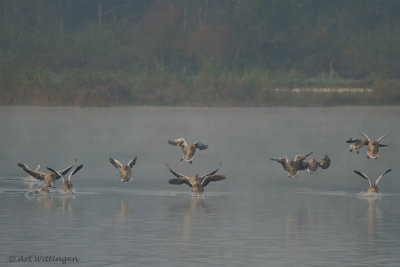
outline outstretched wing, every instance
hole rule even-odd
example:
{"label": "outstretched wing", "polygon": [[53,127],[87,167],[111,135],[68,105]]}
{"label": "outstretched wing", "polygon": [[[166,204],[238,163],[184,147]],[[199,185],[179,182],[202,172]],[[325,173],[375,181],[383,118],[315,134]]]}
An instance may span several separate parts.
{"label": "outstretched wing", "polygon": [[134,167],[132,166],[135,165],[137,160],[137,156],[134,156],[136,157],[132,159],[126,164],[129,165],[130,168]]}
{"label": "outstretched wing", "polygon": [[167,166],[169,170],[173,175],[177,177],[178,178],[171,179],[169,180],[169,184],[179,185],[184,183],[190,187],[192,186],[188,179],[189,179],[189,177],[182,174],[176,172],[171,169],[167,163]]}
{"label": "outstretched wing", "polygon": [[208,145],[203,144],[198,141],[197,141],[193,144],[195,144],[195,147],[201,150],[204,150],[208,148]]}
{"label": "outstretched wing", "polygon": [[353,172],[359,175],[363,178],[367,180],[368,180],[370,187],[372,187],[372,183],[371,182],[367,175],[357,170],[353,170]]}
{"label": "outstretched wing", "polygon": [[221,162],[220,161],[220,166],[215,170],[207,174],[200,177],[202,179],[206,177],[207,176],[213,175],[218,172],[218,171],[221,166]]}
{"label": "outstretched wing", "polygon": [[122,164],[117,160],[110,157],[109,156],[109,161],[114,167],[118,169],[122,167]]}
{"label": "outstretched wing", "polygon": [[76,164],[77,163],[77,159],[76,158],[74,164],[69,167],[68,167],[65,169],[60,171],[60,172],[62,175],[66,175]]}
{"label": "outstretched wing", "polygon": [[296,162],[301,161],[305,159],[314,152],[311,152],[305,155],[297,155],[295,156],[295,160]]}
{"label": "outstretched wing", "polygon": [[377,178],[375,182],[375,186],[377,186],[379,182],[382,178],[382,177],[391,171],[391,169],[389,169],[386,171]]}
{"label": "outstretched wing", "polygon": [[189,177],[184,175],[176,172],[170,168],[168,164],[166,164],[166,165],[171,173],[178,178],[183,178],[187,179],[191,177]]}
{"label": "outstretched wing", "polygon": [[218,181],[223,180],[227,177],[226,176],[222,174],[216,174],[212,175],[209,175],[203,178],[201,182],[201,184],[204,188],[205,187],[211,182],[215,182]]}
{"label": "outstretched wing", "polygon": [[68,181],[71,181],[71,177],[79,171],[83,166],[83,164],[79,165],[78,167],[76,167],[74,171],[70,173],[68,177]]}
{"label": "outstretched wing", "polygon": [[30,169],[27,165],[22,163],[18,163],[17,166],[21,167],[23,170],[31,176],[39,180],[44,180],[44,176],[45,174],[41,172],[35,171],[30,170]]}
{"label": "outstretched wing", "polygon": [[57,175],[57,179],[62,178],[63,182],[65,182],[65,181],[64,177],[62,173],[53,169],[49,167],[47,167],[48,170],[56,174]]}
{"label": "outstretched wing", "polygon": [[379,144],[379,147],[386,147],[390,145],[391,144]]}
{"label": "outstretched wing", "polygon": [[40,168],[40,164],[38,164],[36,168],[35,167],[34,171],[38,171]]}
{"label": "outstretched wing", "polygon": [[387,136],[391,134],[390,133],[385,135],[384,135],[380,137],[376,140],[378,142]]}
{"label": "outstretched wing", "polygon": [[276,161],[282,165],[285,171],[286,169],[286,164],[288,161],[287,157],[286,156],[278,159],[272,158],[269,157],[270,160]]}
{"label": "outstretched wing", "polygon": [[361,140],[359,139],[355,139],[349,138],[351,139],[346,140],[346,143],[355,143]]}
{"label": "outstretched wing", "polygon": [[169,138],[168,143],[175,146],[187,146],[187,144],[184,138],[178,138],[174,139],[170,139]]}
{"label": "outstretched wing", "polygon": [[368,142],[369,142],[373,141],[364,133],[360,131],[361,134],[366,138]]}

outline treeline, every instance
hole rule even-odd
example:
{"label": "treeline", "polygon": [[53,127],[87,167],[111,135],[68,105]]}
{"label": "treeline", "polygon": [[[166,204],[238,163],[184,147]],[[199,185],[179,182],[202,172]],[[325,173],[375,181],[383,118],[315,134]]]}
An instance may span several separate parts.
{"label": "treeline", "polygon": [[[400,94],[398,78],[400,74],[400,1],[396,0],[250,0],[135,0],[0,0],[0,104],[50,105],[315,105],[358,104],[400,104]],[[278,92],[274,88],[291,88],[296,87],[354,87],[373,88],[373,94],[330,94]]]}

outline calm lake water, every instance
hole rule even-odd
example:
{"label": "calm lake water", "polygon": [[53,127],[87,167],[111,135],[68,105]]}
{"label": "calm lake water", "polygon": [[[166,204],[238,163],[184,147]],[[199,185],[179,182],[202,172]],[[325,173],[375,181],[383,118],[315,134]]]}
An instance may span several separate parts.
{"label": "calm lake water", "polygon": [[[31,259],[26,265],[38,265],[38,257],[43,256],[76,258],[80,262],[68,262],[69,265],[100,266],[398,266],[400,241],[400,182],[398,161],[400,122],[400,107],[265,108],[170,108],[148,107],[126,108],[73,108],[1,107],[0,156],[0,266],[18,266]],[[47,167],[62,169],[72,164],[75,157],[85,167],[72,178],[76,194],[59,193],[60,181],[56,183],[57,189],[47,196],[38,196],[35,191],[40,184],[25,181],[26,175],[16,164],[21,161],[33,167],[40,163],[42,172]],[[314,175],[302,170],[298,178],[289,179],[279,164],[266,158],[305,154],[312,151],[318,160],[326,154],[332,159],[331,167]],[[220,172],[227,176],[226,180],[208,185],[203,197],[192,197],[188,186],[167,184],[172,177],[166,166],[186,175],[204,174],[217,168],[222,162]],[[364,130],[372,139],[391,132],[381,143],[391,143],[388,147],[381,148],[379,160],[367,159],[365,147],[360,154],[350,153],[346,139],[360,137],[359,130]],[[167,139],[184,136],[189,142],[197,140],[209,145],[209,149],[196,152],[193,165],[180,161],[181,150],[168,144]],[[390,168],[394,169],[381,180],[380,187],[381,193],[375,197],[361,197],[359,193],[367,189],[369,183],[351,171],[357,168],[374,179],[381,173]],[[138,159],[133,169],[133,183],[121,184],[118,171],[107,161],[110,155],[124,163],[137,155]],[[54,258],[49,258],[50,264],[62,264]]]}

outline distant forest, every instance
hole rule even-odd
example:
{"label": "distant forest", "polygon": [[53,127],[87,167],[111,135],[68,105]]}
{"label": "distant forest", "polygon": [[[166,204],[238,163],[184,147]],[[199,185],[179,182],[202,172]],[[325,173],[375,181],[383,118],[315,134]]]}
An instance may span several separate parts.
{"label": "distant forest", "polygon": [[[142,105],[192,105],[199,106],[352,105],[400,104],[400,1],[394,0],[142,0],[0,0],[0,105],[68,105],[91,106]],[[368,88],[369,93],[339,92],[322,93],[310,90],[300,93],[292,88]]]}

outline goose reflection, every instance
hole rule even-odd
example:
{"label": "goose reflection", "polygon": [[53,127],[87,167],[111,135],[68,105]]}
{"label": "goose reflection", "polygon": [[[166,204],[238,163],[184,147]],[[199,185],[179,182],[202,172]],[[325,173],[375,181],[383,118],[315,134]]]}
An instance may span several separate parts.
{"label": "goose reflection", "polygon": [[120,205],[119,215],[118,218],[119,222],[124,223],[129,219],[131,210],[130,204],[128,200],[121,200]]}
{"label": "goose reflection", "polygon": [[[359,196],[359,198],[367,202],[368,205],[367,210],[366,216],[367,226],[367,230],[368,240],[373,241],[377,232],[379,228],[379,222],[380,222],[382,218],[382,214],[380,208],[380,199],[381,199],[380,195],[373,196],[375,197],[367,196],[368,197]],[[363,207],[364,209],[364,204]]]}
{"label": "goose reflection", "polygon": [[37,202],[41,209],[45,211],[50,212],[54,210],[56,205],[55,202],[55,200],[53,196],[45,195],[39,195],[37,198]]}

